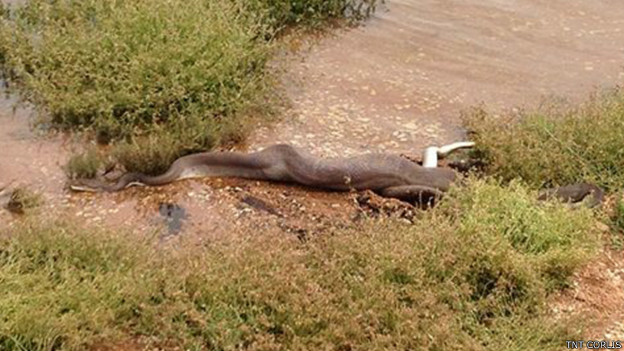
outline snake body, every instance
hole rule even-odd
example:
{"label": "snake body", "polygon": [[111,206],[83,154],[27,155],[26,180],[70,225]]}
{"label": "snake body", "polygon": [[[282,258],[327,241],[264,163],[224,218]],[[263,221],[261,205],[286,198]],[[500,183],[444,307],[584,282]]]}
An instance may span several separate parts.
{"label": "snake body", "polygon": [[[202,177],[237,177],[249,179],[293,183],[334,191],[371,190],[382,196],[413,202],[424,202],[444,194],[456,178],[455,172],[449,168],[437,168],[437,160],[457,149],[471,147],[475,144],[469,142],[461,142],[439,147],[430,147],[425,150],[422,166],[403,157],[390,154],[375,153],[343,158],[318,158],[303,152],[289,145],[281,144],[271,146],[263,150],[251,153],[229,152],[208,152],[189,155],[178,158],[165,173],[157,176],[151,176],[140,173],[126,173],[115,182],[110,184],[97,180],[81,180],[70,186],[74,191],[98,191],[115,192],[134,185],[144,185],[155,186],[167,184],[182,179]],[[539,200],[554,198],[570,203],[578,203],[591,196],[588,206],[593,207],[600,205],[604,195],[603,191],[595,185],[587,183],[575,184],[542,191],[539,196]]]}
{"label": "snake body", "polygon": [[551,189],[543,190],[539,195],[538,200],[546,200],[552,198],[554,198],[566,203],[574,204],[581,203],[587,199],[586,206],[591,208],[599,206],[602,204],[604,197],[604,191],[594,184],[583,182]]}
{"label": "snake body", "polygon": [[163,175],[151,176],[140,173],[127,173],[111,185],[95,180],[83,180],[71,186],[74,191],[118,191],[130,186],[140,184],[155,186],[169,183],[181,179],[212,176],[225,177],[237,177],[250,179],[294,183],[312,187],[338,191],[361,190],[371,190],[383,196],[410,201],[440,195],[447,191],[455,178],[455,173],[451,169],[424,167],[397,155],[376,153],[344,158],[317,158],[288,145],[278,144],[257,152],[250,153],[230,152],[208,152],[189,155],[177,159]]}

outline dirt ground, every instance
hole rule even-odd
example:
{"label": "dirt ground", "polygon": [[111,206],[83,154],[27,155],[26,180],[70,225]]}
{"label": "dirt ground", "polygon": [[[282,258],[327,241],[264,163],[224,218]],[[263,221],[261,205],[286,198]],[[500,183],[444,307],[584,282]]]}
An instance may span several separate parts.
{"label": "dirt ground", "polygon": [[[319,156],[343,156],[371,152],[418,154],[428,145],[452,142],[463,138],[460,126],[460,112],[481,102],[493,109],[537,106],[546,96],[554,95],[574,102],[581,100],[597,88],[613,86],[624,82],[624,2],[617,0],[387,0],[374,17],[358,28],[337,31],[319,40],[292,39],[291,46],[297,51],[286,55],[287,67],[283,80],[285,92],[291,104],[280,123],[259,129],[249,140],[248,150],[260,149],[277,142],[291,143]],[[53,217],[68,216],[95,225],[144,231],[158,230],[163,241],[178,235],[195,236],[201,240],[211,240],[243,228],[277,227],[300,238],[357,220],[361,214],[355,194],[327,193],[291,186],[233,179],[189,180],[156,189],[138,188],[115,194],[73,194],[67,190],[63,167],[74,143],[65,136],[42,133],[30,128],[34,113],[28,108],[13,109],[14,99],[0,99],[0,184],[24,185],[42,194],[45,201],[41,211]],[[555,306],[557,314],[587,309],[587,314],[596,317],[587,337],[623,339],[624,287],[621,282],[624,260],[620,254],[607,251],[577,276],[575,287],[559,298]],[[13,226],[21,218],[0,211],[0,226]]]}

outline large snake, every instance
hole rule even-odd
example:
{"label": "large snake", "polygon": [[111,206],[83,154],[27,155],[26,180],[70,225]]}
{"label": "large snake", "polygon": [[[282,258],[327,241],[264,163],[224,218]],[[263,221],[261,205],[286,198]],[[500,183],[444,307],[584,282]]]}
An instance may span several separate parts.
{"label": "large snake", "polygon": [[424,161],[422,166],[398,155],[375,153],[343,158],[318,158],[303,152],[291,146],[282,144],[274,145],[260,151],[251,153],[229,152],[209,152],[193,154],[177,159],[163,175],[151,176],[140,173],[127,173],[111,184],[96,180],[80,180],[70,188],[77,191],[118,191],[133,185],[162,185],[181,179],[212,176],[241,178],[296,183],[307,186],[338,191],[361,190],[371,190],[382,196],[411,201],[440,196],[449,189],[456,176],[453,170],[445,168],[436,168],[438,157],[442,157],[459,148],[471,147],[473,143],[462,142],[453,144],[434,150],[430,148],[425,153]]}
{"label": "large snake", "polygon": [[[404,201],[421,203],[443,195],[449,188],[456,178],[455,172],[448,168],[437,168],[438,158],[443,158],[457,149],[473,147],[473,142],[459,142],[440,147],[429,147],[424,151],[422,166],[398,155],[375,153],[343,158],[318,158],[285,144],[274,145],[260,151],[251,153],[229,152],[209,152],[193,154],[178,158],[165,173],[157,176],[150,176],[140,173],[126,173],[112,184],[92,179],[79,180],[70,186],[74,191],[118,191],[134,185],[159,186],[182,179],[213,176],[220,177],[237,177],[250,179],[294,183],[333,191],[370,190],[384,197],[396,198]],[[555,197],[567,202],[579,202],[589,195],[594,196],[598,205],[602,199],[602,190],[590,184],[582,183],[547,191],[541,194],[541,198]]]}

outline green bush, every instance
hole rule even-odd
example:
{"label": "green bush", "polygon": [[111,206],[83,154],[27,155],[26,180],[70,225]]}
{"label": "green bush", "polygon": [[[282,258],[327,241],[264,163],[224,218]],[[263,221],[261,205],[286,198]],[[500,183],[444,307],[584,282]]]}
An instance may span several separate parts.
{"label": "green bush", "polygon": [[371,15],[374,11],[378,2],[377,0],[251,0],[246,2],[246,6],[248,6],[248,11],[252,12],[260,10],[266,11],[267,22],[276,30],[290,26],[299,25],[315,28],[326,24],[328,20],[345,18],[356,21],[366,18]]}
{"label": "green bush", "polygon": [[465,123],[468,130],[472,132],[472,138],[477,144],[476,155],[485,161],[487,173],[509,180],[518,177],[535,186],[548,185],[562,185],[583,181],[594,182],[610,190],[624,187],[624,173],[620,170],[624,162],[624,140],[622,136],[624,129],[624,92],[618,89],[593,96],[589,101],[576,108],[551,107],[532,112],[521,112],[516,114],[499,116],[488,113],[484,108],[478,108],[465,116]]}
{"label": "green bush", "polygon": [[[116,142],[114,155],[124,155],[129,150],[141,150],[141,155],[125,156],[117,159],[124,167],[149,173],[164,168],[162,164],[192,151],[208,149],[219,143],[226,143],[234,137],[241,139],[250,128],[240,128],[234,134],[230,125],[241,125],[249,120],[249,115],[268,109],[271,79],[265,65],[270,55],[270,44],[263,37],[271,32],[260,15],[242,14],[240,2],[195,0],[187,1],[144,0],[134,1],[62,1],[31,0],[22,7],[17,7],[2,20],[0,27],[0,67],[24,98],[34,103],[56,127],[90,130],[100,142]],[[74,163],[68,165],[71,174],[92,175],[96,172],[72,167],[86,164]],[[151,153],[155,158],[143,158],[140,163],[128,161]],[[166,146],[169,157],[165,160],[157,158]],[[161,149],[158,153],[142,149],[156,146]]]}
{"label": "green bush", "polygon": [[[118,161],[128,168],[148,173],[162,168],[165,160],[152,158],[133,161],[143,155],[172,154],[168,161],[191,151],[205,150],[217,145],[243,140],[257,118],[271,114],[275,100],[274,79],[266,64],[271,56],[275,32],[287,26],[299,25],[317,27],[332,18],[342,18],[350,14],[351,18],[362,19],[374,9],[375,0],[358,1],[346,0],[335,1],[197,0],[123,0],[117,1],[95,0],[28,0],[25,5],[0,8],[0,72],[25,99],[33,103],[54,126],[67,129],[89,130],[101,143],[113,142],[123,144],[115,154],[124,155]],[[126,155],[131,150],[138,150],[142,155]]]}
{"label": "green bush", "polygon": [[105,161],[95,147],[91,147],[80,153],[75,154],[70,158],[65,167],[66,174],[70,179],[91,178],[95,177],[100,169],[104,168]]}
{"label": "green bush", "polygon": [[[153,124],[198,115],[205,119],[234,118],[258,99],[258,92],[264,83],[265,65],[270,50],[259,38],[268,30],[259,16],[238,16],[239,10],[235,3],[202,0],[180,1],[151,0],[115,1],[29,0],[25,6],[16,8],[11,18],[2,21],[2,34],[5,38],[2,49],[6,60],[4,69],[18,83],[25,96],[50,114],[53,123],[62,127],[110,125],[144,128]],[[121,134],[132,135],[132,129],[122,129]]]}
{"label": "green bush", "polygon": [[66,223],[27,224],[12,231],[11,235],[0,235],[0,311],[0,349],[57,350],[83,349],[93,343],[149,336],[150,342],[178,345],[190,350],[211,349],[389,349],[468,349],[481,350],[562,348],[564,340],[578,338],[578,321],[550,318],[546,303],[549,293],[562,287],[574,269],[590,257],[599,241],[590,210],[573,211],[554,203],[536,205],[533,194],[517,184],[505,188],[490,182],[470,181],[466,189],[458,189],[415,224],[366,222],[361,226],[301,242],[282,233],[235,233],[226,239],[201,246],[180,244],[169,248],[130,235],[82,229]]}

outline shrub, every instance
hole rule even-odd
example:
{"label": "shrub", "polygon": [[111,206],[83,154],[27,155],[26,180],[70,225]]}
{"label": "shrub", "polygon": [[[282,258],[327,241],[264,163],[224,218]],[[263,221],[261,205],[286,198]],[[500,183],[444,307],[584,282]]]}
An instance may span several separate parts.
{"label": "shrub", "polygon": [[605,93],[593,95],[590,100],[576,108],[563,108],[550,106],[537,111],[523,112],[511,115],[496,116],[479,107],[464,117],[467,129],[473,133],[472,137],[477,144],[476,155],[485,160],[487,173],[509,180],[519,177],[534,186],[549,185],[562,185],[583,181],[590,181],[611,190],[624,186],[624,173],[620,169],[624,162],[624,140],[621,136],[624,129],[624,94],[619,88]]}
{"label": "shrub", "polygon": [[152,342],[181,345],[186,349],[459,349],[534,349],[561,348],[564,340],[578,337],[578,321],[554,320],[547,315],[546,303],[549,292],[563,287],[571,272],[591,255],[598,241],[590,210],[573,211],[556,204],[536,205],[533,194],[517,183],[507,188],[491,182],[470,181],[466,189],[453,191],[438,207],[427,213],[414,226],[396,222],[365,222],[363,226],[312,238],[304,243],[280,233],[239,233],[208,245],[163,247],[150,239],[140,240],[136,236],[82,229],[67,223],[25,224],[0,240],[0,309],[5,315],[0,321],[0,349],[59,350],[80,349],[102,340],[109,342],[147,335]]}
{"label": "shrub", "polygon": [[70,179],[89,178],[95,177],[100,169],[104,166],[105,162],[103,158],[95,147],[89,147],[83,152],[75,154],[70,158],[65,167],[65,172]]}
{"label": "shrub", "polygon": [[[268,48],[257,38],[267,31],[260,18],[253,16],[237,16],[238,10],[235,3],[199,0],[185,1],[103,1],[99,0],[77,1],[64,0],[58,1],[32,0],[15,9],[11,20],[3,20],[1,34],[10,39],[3,43],[2,52],[6,55],[5,70],[10,70],[11,78],[19,82],[25,96],[47,112],[56,125],[67,127],[79,126],[85,127],[116,123],[128,128],[137,127],[141,128],[157,123],[199,114],[205,119],[232,118],[258,99],[256,95],[265,75],[264,65],[268,57]],[[123,129],[120,134],[132,135],[132,130]]]}
{"label": "shrub", "polygon": [[[271,55],[274,33],[285,26],[300,25],[316,27],[332,18],[341,18],[348,15],[357,20],[366,16],[374,9],[375,0],[304,1],[180,0],[156,0],[116,1],[30,0],[23,5],[0,8],[0,71],[2,76],[8,78],[23,98],[33,103],[56,127],[91,131],[98,142],[117,142],[123,144],[115,154],[123,156],[118,160],[133,170],[151,173],[164,167],[165,159],[143,158],[146,154],[159,157],[163,151],[154,151],[154,147],[169,147],[167,161],[192,151],[209,149],[215,145],[243,140],[257,117],[270,114],[275,95],[274,78],[266,64]],[[131,150],[142,154],[129,155]]]}
{"label": "shrub", "polygon": [[326,24],[328,20],[346,18],[353,21],[364,19],[371,15],[374,11],[378,2],[377,0],[253,0],[245,2],[251,12],[266,10],[267,22],[276,30],[295,25],[303,25],[307,27],[318,28],[322,25]]}

